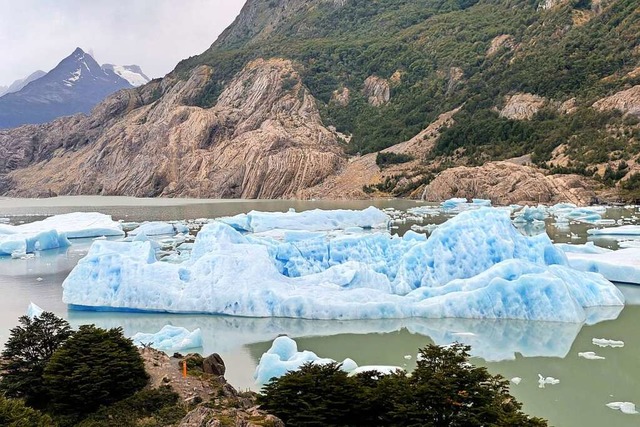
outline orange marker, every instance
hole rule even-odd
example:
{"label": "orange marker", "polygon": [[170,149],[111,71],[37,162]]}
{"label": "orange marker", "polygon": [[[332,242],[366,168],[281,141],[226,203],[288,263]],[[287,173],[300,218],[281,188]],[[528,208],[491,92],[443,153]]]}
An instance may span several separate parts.
{"label": "orange marker", "polygon": [[187,376],[187,364],[185,359],[183,362],[183,378],[186,378]]}

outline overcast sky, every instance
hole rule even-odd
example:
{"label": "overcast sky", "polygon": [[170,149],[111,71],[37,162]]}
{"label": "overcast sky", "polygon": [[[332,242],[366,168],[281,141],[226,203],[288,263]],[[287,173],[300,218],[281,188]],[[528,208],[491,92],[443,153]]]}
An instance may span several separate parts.
{"label": "overcast sky", "polygon": [[49,71],[77,47],[93,52],[97,62],[121,65],[138,64],[150,78],[161,77],[171,71],[180,60],[200,53],[207,49],[221,32],[235,19],[245,0],[0,0],[0,85],[7,85],[38,70]]}

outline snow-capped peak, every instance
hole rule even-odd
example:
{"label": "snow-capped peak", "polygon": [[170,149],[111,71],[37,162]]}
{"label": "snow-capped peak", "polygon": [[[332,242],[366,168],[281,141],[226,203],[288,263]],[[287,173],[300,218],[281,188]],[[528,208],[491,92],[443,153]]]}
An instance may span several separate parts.
{"label": "snow-capped peak", "polygon": [[150,78],[144,74],[139,66],[135,65],[125,65],[125,66],[109,64],[102,65],[103,70],[108,70],[112,71],[119,76],[124,79],[128,81],[132,86],[136,87],[145,84],[150,81]]}

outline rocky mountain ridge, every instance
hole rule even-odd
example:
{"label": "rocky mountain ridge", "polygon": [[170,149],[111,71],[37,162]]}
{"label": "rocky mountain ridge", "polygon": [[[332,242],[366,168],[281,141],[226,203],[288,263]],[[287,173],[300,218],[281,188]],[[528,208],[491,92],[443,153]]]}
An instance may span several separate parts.
{"label": "rocky mountain ridge", "polygon": [[[640,17],[631,0],[608,0],[586,6],[579,2],[533,2],[526,0],[371,1],[349,0],[249,0],[232,26],[203,54],[184,61],[168,76],[135,89],[117,92],[95,108],[90,116],[75,116],[44,124],[0,132],[0,194],[14,196],[41,196],[61,194],[96,194],[181,197],[316,198],[406,197],[445,198],[457,195],[488,197],[499,203],[553,201],[588,203],[595,194],[632,194],[640,167],[638,98],[640,53]],[[573,22],[579,14],[589,14],[589,21]],[[603,29],[616,28],[614,37]]]}

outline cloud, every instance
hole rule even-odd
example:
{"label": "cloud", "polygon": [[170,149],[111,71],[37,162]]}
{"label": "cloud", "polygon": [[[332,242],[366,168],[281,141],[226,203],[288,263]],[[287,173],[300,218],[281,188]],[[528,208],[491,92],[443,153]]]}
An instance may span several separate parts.
{"label": "cloud", "polygon": [[244,4],[244,0],[128,0],[124,1],[104,0],[0,0],[0,85],[6,85],[39,69],[48,71],[77,47],[93,51],[99,63],[138,64],[149,77],[160,77],[171,71],[180,60],[200,53],[207,49],[217,37],[235,18]]}

